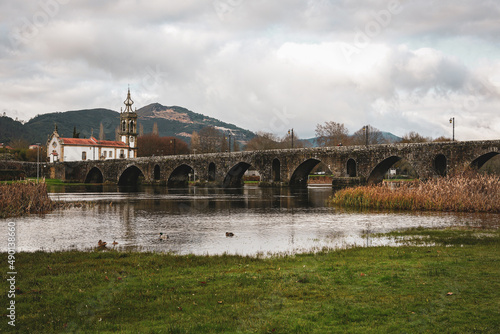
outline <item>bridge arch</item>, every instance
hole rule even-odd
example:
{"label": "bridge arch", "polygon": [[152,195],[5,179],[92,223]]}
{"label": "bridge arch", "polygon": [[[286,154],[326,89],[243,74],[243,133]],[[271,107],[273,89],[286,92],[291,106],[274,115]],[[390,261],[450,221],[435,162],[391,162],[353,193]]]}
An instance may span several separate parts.
{"label": "bridge arch", "polygon": [[387,158],[378,164],[371,172],[367,180],[367,183],[370,184],[379,183],[383,181],[384,176],[391,166],[392,166],[399,161],[403,159],[402,158],[397,156],[392,156],[388,158]]}
{"label": "bridge arch", "polygon": [[472,168],[479,169],[488,161],[492,158],[499,154],[499,152],[489,152],[480,156],[474,160],[472,162],[470,165]]}
{"label": "bridge arch", "polygon": [[102,171],[97,167],[93,167],[87,174],[84,183],[103,183],[104,181],[104,179]]}
{"label": "bridge arch", "polygon": [[186,164],[182,164],[174,169],[170,175],[167,182],[167,186],[170,187],[184,187],[188,185],[189,178],[189,174],[195,173],[192,167]]}
{"label": "bridge arch", "polygon": [[119,176],[118,185],[134,185],[138,184],[140,179],[145,177],[145,175],[142,170],[138,167],[134,165],[131,165],[126,168]]}
{"label": "bridge arch", "polygon": [[278,158],[274,158],[272,162],[272,173],[271,171],[272,178],[272,182],[280,182],[281,180],[280,165],[280,161]]}
{"label": "bridge arch", "polygon": [[434,158],[433,163],[433,168],[437,175],[442,176],[446,176],[447,172],[447,159],[445,155],[441,154],[437,154]]}
{"label": "bridge arch", "polygon": [[246,162],[239,162],[230,169],[224,179],[223,183],[223,187],[228,188],[241,187],[242,183],[242,178],[244,174],[251,166],[252,165]]}
{"label": "bridge arch", "polygon": [[216,166],[214,162],[211,162],[208,167],[208,181],[211,182],[215,181],[216,177]]}
{"label": "bridge arch", "polygon": [[357,164],[355,160],[351,158],[347,161],[346,165],[347,175],[350,177],[356,177],[357,175]]}
{"label": "bridge arch", "polygon": [[314,159],[311,158],[303,162],[296,168],[291,177],[290,181],[290,185],[292,186],[307,187],[308,176],[315,166],[321,162],[320,160]]}
{"label": "bridge arch", "polygon": [[161,170],[159,165],[157,165],[159,164],[155,165],[154,170],[153,177],[155,181],[156,181],[160,180],[161,176]]}

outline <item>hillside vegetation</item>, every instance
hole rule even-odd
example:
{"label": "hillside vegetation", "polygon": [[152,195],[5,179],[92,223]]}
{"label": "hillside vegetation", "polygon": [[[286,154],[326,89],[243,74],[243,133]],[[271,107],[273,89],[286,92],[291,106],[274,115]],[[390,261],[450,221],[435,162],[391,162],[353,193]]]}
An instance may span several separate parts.
{"label": "hillside vegetation", "polygon": [[[105,139],[110,140],[115,140],[115,131],[119,123],[120,113],[109,109],[97,108],[98,109],[77,110],[71,111],[50,113],[36,116],[25,124],[14,120],[9,117],[0,117],[0,142],[7,143],[17,139],[22,139],[30,143],[40,142],[45,143],[57,124],[59,134],[64,137],[72,137],[75,126],[81,138],[88,138],[93,134],[96,138],[99,134],[100,124],[103,124]],[[213,126],[230,133],[237,140],[246,142],[255,136],[252,132],[239,127],[177,106],[169,107],[154,103],[137,110],[139,129],[145,134],[151,133],[156,122],[160,136],[176,136],[188,142],[191,141],[189,135],[194,131],[199,131],[206,126]]]}

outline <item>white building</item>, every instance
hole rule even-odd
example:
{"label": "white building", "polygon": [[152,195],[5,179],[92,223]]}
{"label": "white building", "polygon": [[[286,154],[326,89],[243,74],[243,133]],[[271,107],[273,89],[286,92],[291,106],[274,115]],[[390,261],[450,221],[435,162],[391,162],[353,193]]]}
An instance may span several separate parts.
{"label": "white building", "polygon": [[50,162],[64,162],[75,161],[98,160],[121,159],[133,158],[137,157],[137,114],[132,110],[131,106],[134,102],[130,99],[130,90],[128,90],[127,98],[124,102],[126,106],[126,110],[120,113],[120,137],[122,141],[118,141],[98,140],[92,136],[88,139],[74,138],[66,138],[60,137],[57,131],[57,124],[54,131],[47,141],[47,154]]}

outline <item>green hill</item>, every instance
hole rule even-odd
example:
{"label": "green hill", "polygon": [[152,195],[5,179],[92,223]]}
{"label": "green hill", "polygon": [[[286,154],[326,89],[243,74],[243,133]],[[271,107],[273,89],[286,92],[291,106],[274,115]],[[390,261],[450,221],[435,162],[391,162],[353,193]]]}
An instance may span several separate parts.
{"label": "green hill", "polygon": [[56,123],[58,127],[58,133],[64,137],[72,137],[75,126],[80,134],[80,138],[89,138],[93,132],[96,137],[99,135],[100,123],[102,122],[106,139],[111,140],[115,140],[115,129],[119,123],[119,113],[108,109],[89,109],[83,110],[61,112],[39,115],[28,122],[25,125],[31,132],[36,134],[38,141],[45,143],[48,137],[53,131]]}
{"label": "green hill", "polygon": [[36,135],[31,132],[28,127],[27,127],[20,122],[16,121],[11,118],[3,115],[0,119],[0,143],[4,143],[6,144],[14,140],[19,139],[24,139],[30,142],[35,142]]}
{"label": "green hill", "polygon": [[[97,109],[77,110],[73,111],[50,113],[37,116],[24,124],[7,117],[0,117],[0,143],[8,143],[16,139],[23,139],[31,143],[39,142],[45,143],[57,124],[59,134],[64,137],[73,137],[74,126],[80,134],[80,138],[89,138],[92,134],[98,138],[101,123],[102,123],[106,140],[115,140],[115,130],[119,123],[120,112],[107,109],[99,108]],[[169,107],[154,103],[137,110],[139,127],[144,134],[151,133],[155,122],[157,123],[160,136],[176,136],[190,143],[190,134],[194,131],[198,131],[208,125],[213,126],[226,133],[230,134],[237,140],[243,143],[254,137],[254,133],[231,124],[176,106]]]}
{"label": "green hill", "polygon": [[148,133],[152,132],[154,123],[157,123],[160,136],[175,136],[186,139],[189,143],[190,139],[189,135],[194,131],[199,132],[204,126],[213,126],[225,133],[230,134],[237,140],[243,144],[255,136],[253,132],[241,128],[233,124],[228,123],[197,113],[191,111],[185,108],[176,106],[164,106],[158,103],[154,103],[137,110],[139,124],[142,125],[144,133]]}

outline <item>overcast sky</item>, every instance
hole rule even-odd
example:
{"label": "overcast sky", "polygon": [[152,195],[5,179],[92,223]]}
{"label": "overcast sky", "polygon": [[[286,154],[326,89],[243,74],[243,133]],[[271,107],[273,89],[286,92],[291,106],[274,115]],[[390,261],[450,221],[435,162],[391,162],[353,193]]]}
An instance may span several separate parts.
{"label": "overcast sky", "polygon": [[262,0],[152,1],[130,0],[7,0],[0,3],[0,110],[11,117],[26,120],[43,113],[103,107],[119,111],[125,99],[128,84],[137,108],[156,102],[169,106],[176,105],[255,131],[266,131],[282,136],[292,127],[300,138],[314,137],[316,124],[331,121],[345,124],[351,133],[367,124],[400,136],[412,131],[431,137],[452,136],[450,118],[455,116],[457,140],[500,139],[500,2],[495,0],[422,0],[408,1],[296,0],[280,1]]}

